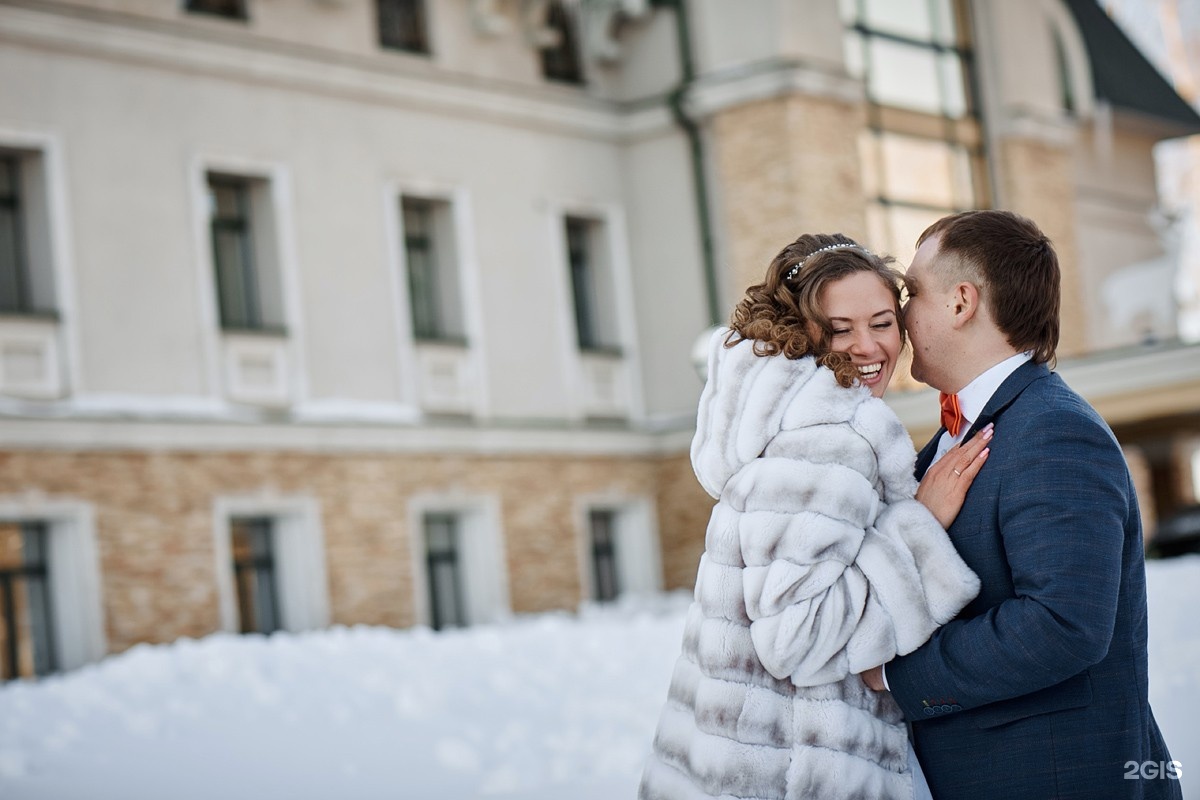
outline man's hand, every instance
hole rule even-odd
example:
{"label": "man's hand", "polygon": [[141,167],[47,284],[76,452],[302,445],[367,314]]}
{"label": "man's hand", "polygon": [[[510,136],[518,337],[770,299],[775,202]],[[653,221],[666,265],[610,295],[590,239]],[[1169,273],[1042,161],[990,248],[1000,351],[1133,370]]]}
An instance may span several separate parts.
{"label": "man's hand", "polygon": [[887,691],[883,681],[883,667],[880,665],[860,674],[860,676],[866,686],[871,689],[878,692]]}

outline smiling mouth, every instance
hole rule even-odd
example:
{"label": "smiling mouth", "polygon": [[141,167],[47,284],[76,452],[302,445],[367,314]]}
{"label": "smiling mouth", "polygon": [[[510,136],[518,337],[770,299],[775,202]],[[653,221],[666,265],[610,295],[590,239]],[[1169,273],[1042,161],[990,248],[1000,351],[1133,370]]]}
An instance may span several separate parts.
{"label": "smiling mouth", "polygon": [[864,380],[869,380],[875,378],[880,374],[883,366],[882,362],[866,365],[862,365],[858,367],[860,374]]}

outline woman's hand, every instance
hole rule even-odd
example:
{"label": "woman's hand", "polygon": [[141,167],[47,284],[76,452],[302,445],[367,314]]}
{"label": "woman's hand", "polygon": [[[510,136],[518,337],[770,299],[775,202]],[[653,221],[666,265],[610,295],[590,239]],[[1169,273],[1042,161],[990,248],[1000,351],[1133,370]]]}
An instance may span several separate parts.
{"label": "woman's hand", "polygon": [[993,435],[993,425],[989,423],[966,442],[952,448],[927,470],[916,492],[916,499],[928,508],[943,527],[948,529],[957,516],[963,504],[966,494],[987,458],[989,451],[988,445]]}

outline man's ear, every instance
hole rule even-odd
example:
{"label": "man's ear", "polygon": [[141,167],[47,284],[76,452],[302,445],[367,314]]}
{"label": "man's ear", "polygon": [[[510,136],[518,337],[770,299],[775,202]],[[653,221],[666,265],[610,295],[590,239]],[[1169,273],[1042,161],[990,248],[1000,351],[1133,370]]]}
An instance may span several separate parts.
{"label": "man's ear", "polygon": [[954,308],[954,316],[953,327],[957,329],[962,327],[972,320],[978,312],[981,299],[978,287],[972,283],[963,281],[955,285],[952,301]]}

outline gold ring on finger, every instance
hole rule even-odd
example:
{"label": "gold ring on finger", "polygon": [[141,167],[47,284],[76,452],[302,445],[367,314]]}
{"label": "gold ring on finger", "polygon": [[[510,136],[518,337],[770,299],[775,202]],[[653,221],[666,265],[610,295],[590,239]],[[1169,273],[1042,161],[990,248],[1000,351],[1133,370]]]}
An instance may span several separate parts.
{"label": "gold ring on finger", "polygon": [[962,473],[957,469],[952,469],[952,470],[957,476],[961,477]]}

